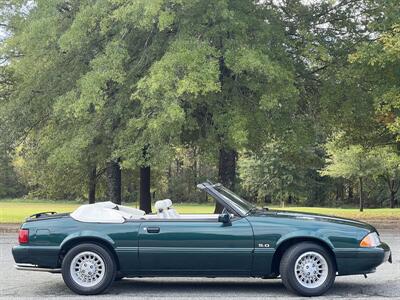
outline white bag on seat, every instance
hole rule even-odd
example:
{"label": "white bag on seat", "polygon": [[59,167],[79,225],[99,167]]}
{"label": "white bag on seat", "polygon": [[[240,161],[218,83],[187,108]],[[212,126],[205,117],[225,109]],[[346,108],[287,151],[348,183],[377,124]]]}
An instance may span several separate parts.
{"label": "white bag on seat", "polygon": [[166,200],[162,200],[156,201],[155,205],[155,209],[156,207],[158,217],[168,219],[174,218],[178,218],[180,217],[179,215],[173,207],[172,209],[172,201],[169,199],[164,199]]}

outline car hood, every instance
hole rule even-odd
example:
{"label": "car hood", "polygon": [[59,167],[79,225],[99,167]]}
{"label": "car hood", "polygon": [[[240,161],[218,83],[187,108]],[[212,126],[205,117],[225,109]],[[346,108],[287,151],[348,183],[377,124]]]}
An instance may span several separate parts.
{"label": "car hood", "polygon": [[339,225],[343,225],[354,226],[360,228],[366,229],[370,231],[377,231],[373,226],[369,224],[364,222],[351,219],[342,218],[331,216],[326,215],[309,213],[288,211],[276,210],[267,210],[269,211],[258,212],[254,213],[254,216],[265,217],[283,218],[301,221],[302,220],[306,222],[314,221],[319,222],[326,222]]}

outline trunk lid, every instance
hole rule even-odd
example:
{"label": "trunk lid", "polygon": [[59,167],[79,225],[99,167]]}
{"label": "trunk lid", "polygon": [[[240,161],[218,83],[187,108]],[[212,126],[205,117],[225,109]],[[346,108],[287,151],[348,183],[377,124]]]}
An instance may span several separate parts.
{"label": "trunk lid", "polygon": [[25,221],[28,222],[43,220],[48,219],[55,219],[67,216],[70,214],[68,213],[59,213],[51,211],[47,211],[49,212],[44,212],[36,213],[28,217]]}

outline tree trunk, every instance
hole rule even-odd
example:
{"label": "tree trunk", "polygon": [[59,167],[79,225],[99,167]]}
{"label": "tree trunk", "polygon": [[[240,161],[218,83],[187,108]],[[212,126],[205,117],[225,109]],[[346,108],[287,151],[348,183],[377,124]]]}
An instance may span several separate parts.
{"label": "tree trunk", "polygon": [[108,163],[107,170],[108,196],[109,194],[110,201],[117,204],[121,204],[121,170],[118,162],[116,161],[112,161]]}
{"label": "tree trunk", "polygon": [[344,185],[342,181],[338,181],[336,184],[336,193],[335,202],[335,206],[338,206],[343,202],[344,198]]}
{"label": "tree trunk", "polygon": [[194,181],[194,182],[195,187],[198,183],[198,157],[197,148],[194,148],[194,152],[193,165]]}
{"label": "tree trunk", "polygon": [[361,176],[359,179],[359,191],[360,195],[359,196],[359,200],[360,212],[363,212],[364,208],[363,190],[363,180]]}
{"label": "tree trunk", "polygon": [[345,200],[345,186],[342,182],[341,189],[341,199],[340,203],[343,203]]}
{"label": "tree trunk", "polygon": [[89,173],[88,193],[88,195],[89,204],[91,204],[95,203],[96,199],[96,181],[97,173],[96,166],[90,168]]}
{"label": "tree trunk", "polygon": [[353,193],[353,187],[351,183],[349,183],[348,188],[348,199],[350,203],[353,203],[354,196]]}
{"label": "tree trunk", "polygon": [[140,203],[139,205],[140,209],[146,212],[146,214],[151,213],[151,204],[150,183],[150,175],[151,173],[150,166],[146,166],[148,167],[141,167],[140,170]]}
{"label": "tree trunk", "polygon": [[[223,147],[220,149],[219,156],[219,173],[218,171],[219,182],[229,189],[234,190],[235,185],[236,169],[236,164],[237,154],[236,150]],[[223,208],[217,201],[216,204],[214,213],[218,214],[222,212]]]}
{"label": "tree trunk", "polygon": [[396,195],[398,191],[399,187],[399,183],[394,179],[390,179],[388,176],[386,180],[387,182],[390,195],[390,208],[392,209],[396,207]]}
{"label": "tree trunk", "polygon": [[172,185],[173,183],[171,179],[172,179],[172,162],[169,163],[168,172],[168,176],[167,180],[168,186],[168,195],[170,196],[172,193]]}
{"label": "tree trunk", "polygon": [[396,192],[392,190],[390,192],[390,207],[391,209],[395,208],[396,196],[395,198]]}

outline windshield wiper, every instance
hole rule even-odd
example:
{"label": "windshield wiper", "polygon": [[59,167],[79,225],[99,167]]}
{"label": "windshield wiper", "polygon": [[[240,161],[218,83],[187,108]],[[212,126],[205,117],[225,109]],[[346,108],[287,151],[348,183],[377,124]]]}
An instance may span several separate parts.
{"label": "windshield wiper", "polygon": [[249,215],[256,211],[260,210],[261,211],[269,211],[269,208],[267,207],[262,207],[261,209],[256,206],[254,206],[245,214],[248,215]]}
{"label": "windshield wiper", "polygon": [[259,209],[255,206],[254,206],[245,214],[248,215],[249,215],[258,210]]}

